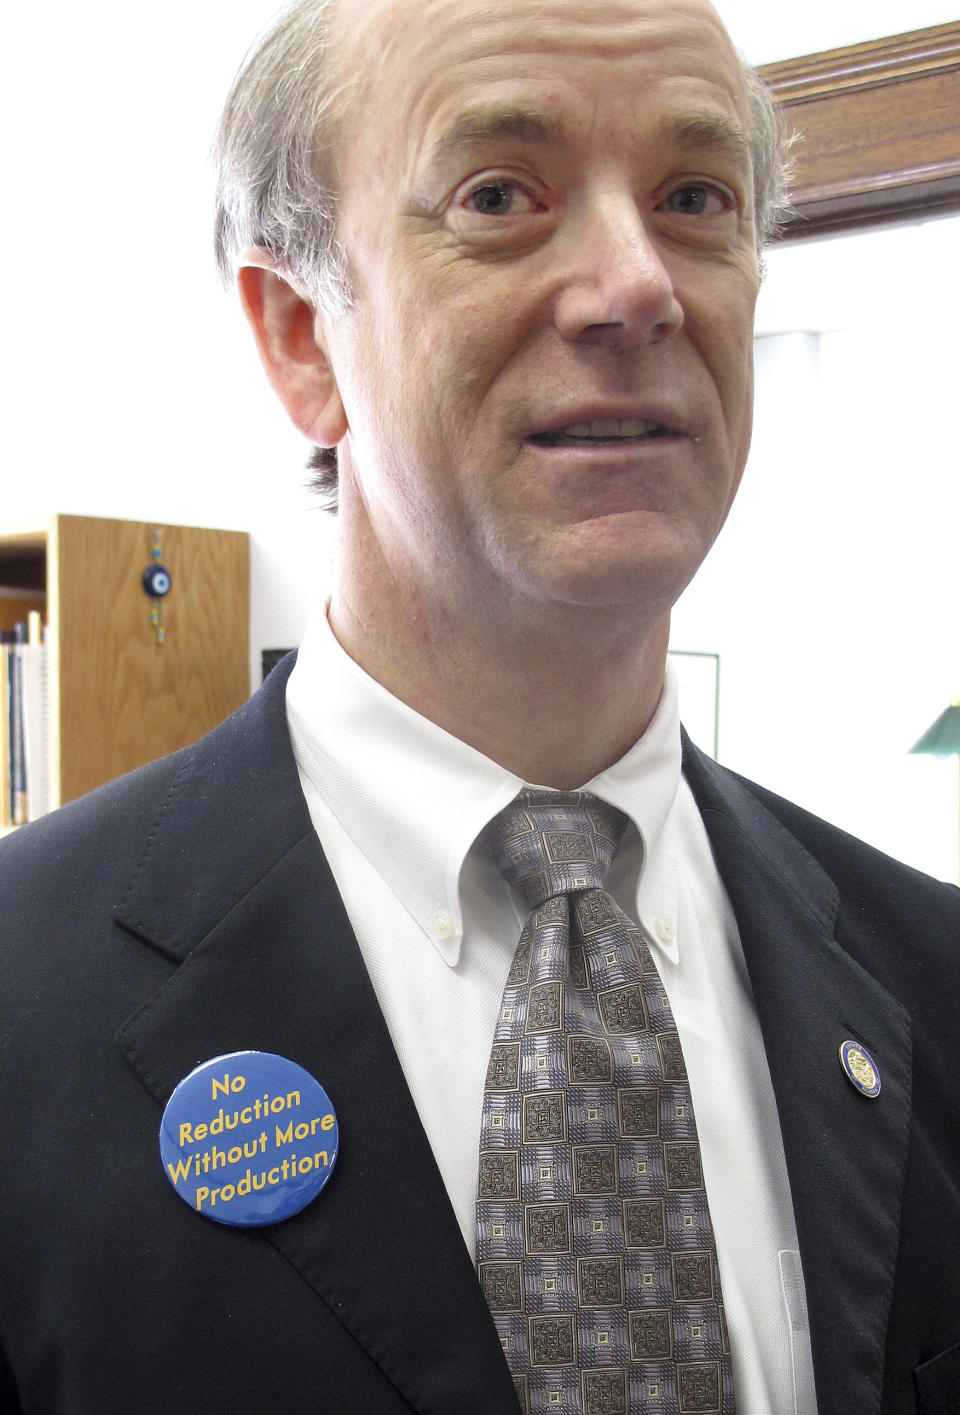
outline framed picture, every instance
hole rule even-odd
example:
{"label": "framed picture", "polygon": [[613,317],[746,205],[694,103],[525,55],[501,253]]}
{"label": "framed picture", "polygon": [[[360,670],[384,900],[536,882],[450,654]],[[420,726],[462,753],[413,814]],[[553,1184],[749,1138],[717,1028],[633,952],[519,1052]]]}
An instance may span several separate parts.
{"label": "framed picture", "polygon": [[719,740],[719,686],[720,664],[719,653],[693,652],[670,649],[668,656],[677,677],[680,718],[690,737],[701,750],[718,760]]}

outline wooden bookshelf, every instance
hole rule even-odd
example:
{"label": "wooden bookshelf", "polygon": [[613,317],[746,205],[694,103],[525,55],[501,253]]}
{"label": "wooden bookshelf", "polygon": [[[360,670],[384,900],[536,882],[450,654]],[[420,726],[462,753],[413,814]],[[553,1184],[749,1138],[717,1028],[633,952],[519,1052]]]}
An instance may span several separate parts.
{"label": "wooden bookshelf", "polygon": [[[0,587],[23,590],[25,603],[40,589],[44,592],[50,658],[51,802],[60,805],[127,771],[192,742],[237,708],[249,695],[249,538],[247,533],[59,514],[44,522],[0,522]],[[162,601],[163,643],[159,643],[149,614],[156,603],[143,590],[142,573],[150,563],[156,529],[161,530],[162,562],[171,574],[172,590]],[[15,607],[0,600],[0,628]]]}

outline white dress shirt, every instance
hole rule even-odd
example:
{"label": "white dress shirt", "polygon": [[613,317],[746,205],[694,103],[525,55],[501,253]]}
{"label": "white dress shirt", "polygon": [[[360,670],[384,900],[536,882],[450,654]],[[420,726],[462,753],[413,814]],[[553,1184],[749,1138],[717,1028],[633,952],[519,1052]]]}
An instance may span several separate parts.
{"label": "white dress shirt", "polygon": [[[482,1094],[497,1013],[526,910],[490,860],[472,848],[479,832],[526,784],[393,697],[340,648],[323,614],[310,626],[288,684],[287,709],[292,743],[308,808],[346,907],[398,1056],[471,1255],[475,1255],[475,1206]],[[683,779],[675,682],[669,668],[660,704],[643,737],[626,755],[583,787],[623,811],[629,822],[607,883],[623,909],[640,923],[663,981],[680,1034],[692,1092],[731,1344],[739,1415],[816,1415],[804,1288],[779,1124],[761,1034],[733,914],[692,795]]]}

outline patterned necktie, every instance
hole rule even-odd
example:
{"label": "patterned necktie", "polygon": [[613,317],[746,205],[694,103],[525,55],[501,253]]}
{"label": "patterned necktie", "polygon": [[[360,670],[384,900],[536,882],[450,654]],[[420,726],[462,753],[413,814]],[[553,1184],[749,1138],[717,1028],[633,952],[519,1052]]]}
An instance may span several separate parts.
{"label": "patterned necktie", "polygon": [[602,887],[626,822],[620,812],[588,794],[524,791],[482,833],[480,841],[531,908],[502,999],[486,1081],[481,1129],[477,1217],[477,1269],[526,1415],[685,1415],[689,1412],[735,1412],[733,1382],[713,1241],[691,1099],[679,1038],[656,968],[640,932]]}

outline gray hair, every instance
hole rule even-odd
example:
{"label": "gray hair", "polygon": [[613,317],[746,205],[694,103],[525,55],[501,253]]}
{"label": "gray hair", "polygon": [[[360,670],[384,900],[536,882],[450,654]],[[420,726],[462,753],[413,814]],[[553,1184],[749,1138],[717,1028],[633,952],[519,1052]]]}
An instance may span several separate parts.
{"label": "gray hair", "polygon": [[331,82],[330,42],[336,0],[294,0],[248,55],[231,89],[219,125],[214,148],[216,183],[215,254],[225,284],[232,282],[236,259],[251,245],[265,247],[283,269],[307,289],[316,305],[335,315],[349,307],[351,295],[344,254],[336,239],[336,194],[334,171],[339,84]]}
{"label": "gray hair", "polygon": [[789,155],[792,140],[788,135],[783,109],[777,102],[755,68],[738,55],[749,101],[751,120],[750,139],[754,184],[755,225],[758,249],[760,253],[777,235],[790,209],[788,196],[792,165]]}
{"label": "gray hair", "polygon": [[[249,53],[235,81],[222,114],[214,150],[216,181],[215,252],[222,279],[230,284],[238,257],[250,246],[261,246],[308,292],[315,306],[335,316],[348,310],[353,299],[347,257],[337,238],[336,152],[345,76],[337,73],[333,43],[335,0],[293,0]],[[760,249],[774,237],[786,210],[787,137],[783,114],[754,68],[740,59],[750,105],[757,241]],[[309,460],[314,486],[331,510],[337,506],[337,449],[317,447]]]}

